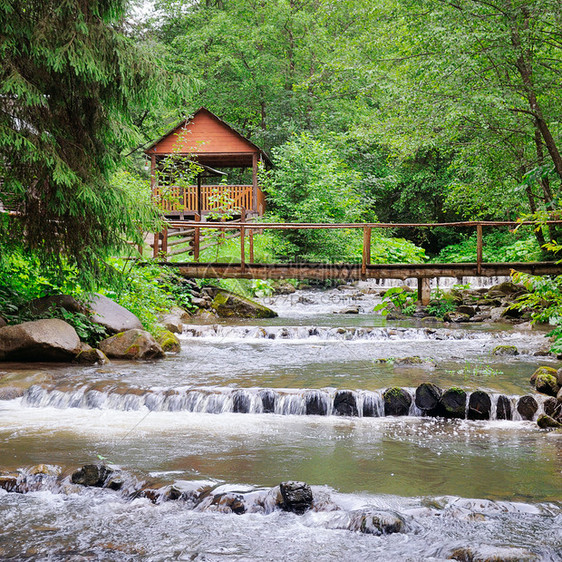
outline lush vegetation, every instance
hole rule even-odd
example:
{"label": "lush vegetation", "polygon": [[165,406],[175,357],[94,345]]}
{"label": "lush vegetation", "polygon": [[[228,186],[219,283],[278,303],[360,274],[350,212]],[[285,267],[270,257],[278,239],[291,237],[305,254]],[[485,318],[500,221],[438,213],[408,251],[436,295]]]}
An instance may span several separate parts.
{"label": "lush vegetation", "polygon": [[[140,243],[140,232],[157,228],[159,218],[152,205],[142,148],[202,105],[209,108],[270,153],[274,167],[261,173],[269,204],[267,220],[319,222],[383,221],[401,223],[534,217],[542,221],[536,230],[485,229],[484,259],[488,261],[541,260],[559,238],[559,228],[546,225],[544,218],[558,218],[562,177],[561,137],[562,7],[558,0],[514,0],[510,2],[466,0],[450,3],[433,0],[273,0],[265,3],[248,0],[159,0],[129,4],[123,0],[44,2],[5,0],[0,6],[3,31],[0,40],[0,205],[0,220],[0,313],[10,321],[22,314],[21,304],[42,295],[63,292],[79,296],[92,289],[107,293],[139,315],[147,327],[155,329],[155,313],[176,301],[188,305],[187,295],[174,293],[176,283],[155,267],[135,268],[114,258],[132,253],[131,242]],[[400,228],[373,232],[372,262],[475,261],[476,236],[465,229]],[[254,250],[256,260],[360,261],[362,234],[355,230],[256,234]],[[201,259],[238,260],[239,240],[211,232]]]}

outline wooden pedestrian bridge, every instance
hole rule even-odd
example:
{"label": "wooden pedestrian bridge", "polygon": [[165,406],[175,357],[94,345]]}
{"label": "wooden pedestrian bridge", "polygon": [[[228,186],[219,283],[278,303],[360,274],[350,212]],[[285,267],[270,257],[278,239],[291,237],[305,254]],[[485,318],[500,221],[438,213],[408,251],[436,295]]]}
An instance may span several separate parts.
{"label": "wooden pedestrian bridge", "polygon": [[[483,230],[501,227],[516,228],[522,226],[536,227],[535,223],[527,221],[474,221],[439,223],[411,223],[407,224],[385,223],[275,223],[247,221],[243,212],[240,221],[230,222],[168,221],[164,230],[153,237],[153,256],[163,265],[176,269],[180,275],[190,278],[288,279],[326,280],[331,279],[350,281],[373,279],[401,279],[416,278],[418,282],[418,296],[423,303],[429,300],[429,283],[432,278],[450,277],[459,278],[470,276],[479,277],[509,276],[513,270],[536,275],[562,275],[562,265],[553,261],[535,262],[484,262],[483,257]],[[432,228],[455,227],[476,230],[477,240],[476,262],[466,263],[371,263],[371,239],[374,230],[388,230],[400,228]],[[254,236],[265,231],[308,231],[325,229],[361,230],[363,234],[362,258],[356,263],[256,263],[254,259]],[[205,248],[206,235],[212,228],[215,238],[218,232],[225,239],[239,238],[240,256],[228,262],[200,262],[200,251]],[[175,255],[177,259],[183,252],[190,261],[170,262],[170,257]],[[562,224],[562,221],[547,221],[547,224]],[[174,250],[183,241],[185,249]]]}

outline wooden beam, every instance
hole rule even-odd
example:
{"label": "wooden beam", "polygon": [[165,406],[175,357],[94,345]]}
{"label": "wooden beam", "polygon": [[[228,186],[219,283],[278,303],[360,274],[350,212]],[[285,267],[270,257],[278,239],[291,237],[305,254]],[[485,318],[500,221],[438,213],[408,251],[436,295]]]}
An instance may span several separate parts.
{"label": "wooden beam", "polygon": [[479,275],[482,269],[483,244],[483,228],[481,224],[478,224],[476,228],[477,228],[477,269]]}
{"label": "wooden beam", "polygon": [[[194,228],[193,247],[193,257],[196,262],[199,260],[200,252],[200,230],[197,226]],[[195,224],[197,224],[201,219],[201,215],[196,215]]]}
{"label": "wooden beam", "polygon": [[[239,264],[219,263],[169,263],[165,262],[161,264],[176,268],[182,276],[198,278],[238,278],[261,279],[315,279],[319,280],[338,279],[351,281],[362,279],[362,264],[316,264],[312,263],[292,264],[246,264],[243,272]],[[379,264],[367,266],[364,278],[373,279],[395,279],[476,276],[490,277],[499,276],[507,276],[514,270],[535,275],[562,275],[562,268],[561,264],[534,262],[529,263],[519,262],[517,263],[483,263],[479,275],[476,263],[450,264]]]}
{"label": "wooden beam", "polygon": [[418,278],[417,283],[417,288],[418,302],[425,306],[429,305],[431,292],[430,287],[430,279],[426,277],[421,277],[423,278]]}

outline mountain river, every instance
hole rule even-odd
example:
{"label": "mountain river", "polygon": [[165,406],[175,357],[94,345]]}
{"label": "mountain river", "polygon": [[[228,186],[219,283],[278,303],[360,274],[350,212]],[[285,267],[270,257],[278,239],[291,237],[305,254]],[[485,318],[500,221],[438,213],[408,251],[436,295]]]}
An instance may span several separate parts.
{"label": "mountain river", "polygon": [[[544,332],[511,326],[387,321],[371,311],[378,298],[347,285],[342,289],[304,291],[263,300],[280,314],[273,320],[195,322],[183,328],[181,352],[154,363],[113,362],[105,367],[0,364],[0,386],[25,388],[22,396],[0,400],[0,470],[24,474],[38,465],[48,465],[45,472],[27,494],[0,492],[0,559],[29,560],[353,561],[376,560],[562,560],[562,436],[541,432],[533,421],[523,421],[515,408],[518,397],[531,393],[529,378],[538,365],[558,366],[551,358],[533,356],[545,343]],[[413,395],[418,384],[429,380],[445,390],[453,385],[469,391],[486,390],[493,400],[490,421],[423,417],[413,404],[407,417],[385,416],[381,393],[390,386],[403,386]],[[186,501],[155,501],[132,493],[147,483],[184,490],[207,489],[242,496],[247,509],[240,515],[208,503],[193,505]],[[267,507],[264,499],[279,482],[306,481],[312,488],[316,507],[302,515]],[[69,475],[82,465],[100,461],[123,470],[124,485],[120,491],[69,485]],[[401,532],[379,535],[362,532],[353,522],[354,514],[372,510],[396,515],[405,523]],[[334,397],[339,390],[352,390],[358,415],[338,415]],[[497,419],[497,398],[505,394],[513,406],[513,420]],[[496,345],[516,345],[518,356],[493,356]],[[418,355],[423,363],[407,366],[396,359]],[[360,314],[334,314],[349,306],[358,306]],[[326,415],[309,415],[311,401]]]}

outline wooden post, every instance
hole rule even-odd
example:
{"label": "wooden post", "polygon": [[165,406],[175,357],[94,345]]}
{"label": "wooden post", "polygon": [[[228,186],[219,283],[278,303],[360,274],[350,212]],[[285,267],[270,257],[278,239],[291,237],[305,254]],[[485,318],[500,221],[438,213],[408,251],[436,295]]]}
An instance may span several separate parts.
{"label": "wooden post", "polygon": [[252,210],[257,213],[258,209],[258,156],[255,152],[252,156]]}
{"label": "wooden post", "polygon": [[199,215],[200,216],[201,216],[202,210],[202,193],[201,178],[201,174],[198,174],[197,177],[197,211]]}
{"label": "wooden post", "polygon": [[481,224],[477,224],[477,274],[480,275],[482,271],[482,266],[483,244],[483,228]]}
{"label": "wooden post", "polygon": [[424,306],[428,305],[430,301],[430,278],[417,278],[417,285],[418,301]]}
{"label": "wooden post", "polygon": [[153,258],[157,258],[159,251],[159,242],[160,234],[159,232],[155,232],[153,236]]}
{"label": "wooden post", "polygon": [[[196,226],[194,227],[193,248],[193,253],[194,261],[199,261],[200,247],[200,229]],[[195,221],[199,222],[201,220],[201,216],[197,213],[195,216]]]}
{"label": "wooden post", "polygon": [[362,263],[362,267],[361,271],[362,277],[366,276],[367,267],[370,263],[371,259],[371,227],[364,226],[363,231],[363,240]]}
{"label": "wooden post", "polygon": [[253,229],[249,229],[249,261],[252,265],[254,262],[254,234]]}
{"label": "wooden post", "polygon": [[162,256],[164,261],[167,261],[168,245],[168,228],[164,228],[162,232],[162,252],[163,256]]}
{"label": "wooden post", "polygon": [[245,268],[245,228],[242,224],[240,227],[240,238],[241,260],[241,271],[243,272]]}

